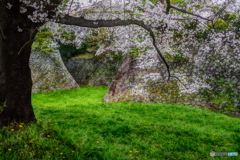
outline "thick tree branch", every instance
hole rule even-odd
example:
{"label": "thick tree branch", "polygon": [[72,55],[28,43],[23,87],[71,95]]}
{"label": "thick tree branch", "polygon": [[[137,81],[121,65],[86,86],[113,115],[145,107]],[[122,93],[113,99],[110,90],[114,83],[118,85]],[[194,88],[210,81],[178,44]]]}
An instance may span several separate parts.
{"label": "thick tree branch", "polygon": [[170,0],[166,0],[167,6],[166,10],[166,14],[170,14],[169,13],[171,6]]}
{"label": "thick tree branch", "polygon": [[140,22],[143,23],[142,21],[134,20],[123,20],[119,19],[109,20],[88,20],[83,17],[74,17],[67,15],[66,16],[57,20],[57,24],[58,23],[69,25],[73,25],[83,27],[93,28],[106,27],[126,26],[133,24],[140,24]]}
{"label": "thick tree branch", "polygon": [[170,68],[168,64],[163,56],[161,52],[158,48],[156,43],[156,39],[154,33],[150,27],[143,23],[145,22],[138,20],[131,19],[133,20],[123,20],[119,19],[111,20],[88,20],[83,17],[74,17],[66,15],[66,16],[57,20],[57,24],[58,23],[69,25],[73,25],[83,27],[93,28],[106,27],[125,26],[132,25],[136,25],[140,26],[149,32],[152,39],[153,45],[162,61],[163,61],[167,68],[168,74],[168,82],[169,80],[171,75],[170,74]]}

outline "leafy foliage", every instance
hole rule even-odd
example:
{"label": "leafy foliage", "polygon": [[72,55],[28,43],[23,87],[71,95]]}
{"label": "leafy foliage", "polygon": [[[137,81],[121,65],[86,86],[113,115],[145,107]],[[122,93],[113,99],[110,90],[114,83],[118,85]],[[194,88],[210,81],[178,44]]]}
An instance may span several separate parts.
{"label": "leafy foliage", "polygon": [[[100,28],[102,29],[91,29],[91,34],[85,39],[81,43],[80,47],[75,45],[76,44],[65,44],[60,41],[58,41],[59,47],[60,52],[63,59],[65,60],[76,56],[79,57],[82,55],[87,54],[85,55],[90,55],[94,56],[97,51],[99,47],[99,44],[103,44],[107,45],[109,42],[106,40],[108,36],[107,30],[104,28]],[[68,41],[72,41],[74,38],[75,37],[73,33],[66,32],[63,30],[60,31],[64,33],[62,36],[63,36],[62,38],[67,40]]]}
{"label": "leafy foliage", "polygon": [[32,48],[37,51],[44,53],[49,53],[53,51],[54,49],[48,44],[52,44],[53,39],[53,35],[49,28],[43,27],[45,28],[41,28],[37,34],[34,39],[34,44],[33,42]]}
{"label": "leafy foliage", "polygon": [[94,54],[96,53],[98,49],[100,44],[103,45],[108,45],[110,43],[108,39],[108,33],[106,28],[102,28],[98,29],[92,29],[92,36],[91,36],[87,38],[86,39],[86,43],[90,44],[91,47],[88,48],[88,51],[94,53]]}
{"label": "leafy foliage", "polygon": [[88,48],[92,45],[87,44],[89,43],[83,42],[82,41],[80,48],[76,49],[78,48],[74,45],[72,44],[64,44],[59,41],[58,42],[59,46],[59,50],[62,58],[64,60],[66,60],[70,58],[75,57],[75,56],[89,53]]}

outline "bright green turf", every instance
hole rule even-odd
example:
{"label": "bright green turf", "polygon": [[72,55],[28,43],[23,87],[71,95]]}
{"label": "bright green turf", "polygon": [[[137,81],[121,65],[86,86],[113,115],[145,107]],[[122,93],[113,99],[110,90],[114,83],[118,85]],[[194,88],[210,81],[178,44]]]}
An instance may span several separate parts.
{"label": "bright green turf", "polygon": [[106,87],[93,87],[81,86],[81,89],[75,90],[59,91],[33,95],[33,104],[38,122],[29,126],[22,124],[14,128],[5,128],[0,131],[0,160],[9,160],[48,159],[59,160],[63,159],[74,160],[126,160],[130,159],[143,160],[162,160],[166,159],[173,160],[186,160],[190,159],[194,160],[213,159],[240,159],[240,156],[236,157],[210,157],[210,151],[221,152],[238,152],[240,155],[240,119],[229,117],[225,115],[214,113],[210,111],[186,106],[181,106],[166,104],[155,104],[133,103],[103,103],[101,101],[108,88]]}

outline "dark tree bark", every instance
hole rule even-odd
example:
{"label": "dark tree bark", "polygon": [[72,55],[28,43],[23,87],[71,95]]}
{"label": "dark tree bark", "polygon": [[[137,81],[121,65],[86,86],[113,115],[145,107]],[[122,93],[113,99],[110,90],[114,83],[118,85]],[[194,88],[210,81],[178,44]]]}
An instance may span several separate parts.
{"label": "dark tree bark", "polygon": [[[25,122],[27,123],[35,121],[35,117],[31,103],[31,92],[32,84],[30,70],[29,65],[29,59],[31,50],[32,40],[36,33],[37,24],[33,23],[28,19],[26,15],[22,15],[17,8],[13,8],[10,10],[6,8],[6,1],[0,1],[0,16],[1,14],[0,23],[0,83],[0,105],[4,107],[0,114],[0,127],[6,126],[11,123],[18,122],[16,123]],[[17,31],[19,26],[22,30],[22,32]]]}
{"label": "dark tree bark", "polygon": [[[5,73],[4,64],[3,66],[4,61],[2,51],[2,44],[3,38],[0,34],[0,107],[3,107],[4,104],[6,91],[5,90]],[[0,19],[1,21],[1,17]],[[0,31],[1,33],[1,29]]]}
{"label": "dark tree bark", "polygon": [[[20,8],[22,3],[18,0],[0,0],[0,127],[7,126],[11,123],[22,123],[20,122],[28,123],[36,121],[31,102],[31,95],[32,85],[31,72],[29,66],[29,61],[33,39],[37,32],[38,28],[46,22],[33,23],[27,16],[28,15],[35,11],[35,9],[30,7],[27,8],[27,12],[23,14],[20,13]],[[50,4],[45,7],[48,12],[48,19],[55,17],[55,9],[59,4],[62,0],[51,0]],[[9,10],[7,7],[6,7],[9,2],[12,6]],[[36,3],[40,4],[41,0],[35,0]]]}

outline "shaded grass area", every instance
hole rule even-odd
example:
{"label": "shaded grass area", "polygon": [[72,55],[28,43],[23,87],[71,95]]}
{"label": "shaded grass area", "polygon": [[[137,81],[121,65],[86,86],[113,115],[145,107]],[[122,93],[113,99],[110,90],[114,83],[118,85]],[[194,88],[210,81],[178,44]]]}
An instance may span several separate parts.
{"label": "shaded grass area", "polygon": [[130,102],[112,103],[103,103],[101,101],[108,88],[106,87],[93,87],[81,86],[81,90],[75,90],[59,91],[33,95],[33,105],[38,121],[37,123],[27,126],[23,124],[19,124],[0,130],[0,160],[29,159],[49,159],[58,160],[62,159],[77,160],[127,160],[131,159],[142,160],[159,160],[164,159],[177,160],[182,159],[186,160],[207,159],[239,159],[240,157],[210,157],[210,151],[221,152],[236,152],[240,153],[240,119],[235,118],[194,107],[166,104],[128,103]]}

